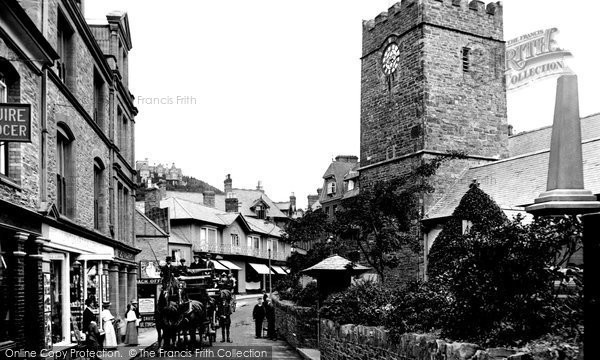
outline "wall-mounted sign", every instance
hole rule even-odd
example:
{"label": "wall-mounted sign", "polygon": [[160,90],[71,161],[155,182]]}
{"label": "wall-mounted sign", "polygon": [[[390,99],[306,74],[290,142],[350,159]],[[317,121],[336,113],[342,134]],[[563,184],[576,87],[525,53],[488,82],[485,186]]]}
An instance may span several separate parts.
{"label": "wall-mounted sign", "polygon": [[573,56],[569,51],[559,48],[554,37],[558,33],[558,29],[554,28],[544,30],[540,30],[514,38],[506,43],[506,78],[507,90],[513,90],[528,85],[535,81],[551,76],[571,73],[571,71],[565,63],[565,58]]}
{"label": "wall-mounted sign", "polygon": [[142,279],[159,278],[160,278],[160,270],[159,266],[156,261],[151,260],[147,261],[146,260],[142,260],[141,262],[140,260],[140,276]]}
{"label": "wall-mounted sign", "polygon": [[31,104],[7,103],[0,103],[0,141],[21,142],[31,142]]}
{"label": "wall-mounted sign", "polygon": [[139,308],[138,309],[140,313],[151,313],[153,314],[155,310],[155,299],[153,298],[139,298],[138,300],[139,304]]}

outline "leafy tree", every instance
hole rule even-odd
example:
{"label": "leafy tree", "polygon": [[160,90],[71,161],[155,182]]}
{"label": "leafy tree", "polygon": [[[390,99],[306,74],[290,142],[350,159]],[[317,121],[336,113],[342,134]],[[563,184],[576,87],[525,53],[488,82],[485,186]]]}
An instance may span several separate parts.
{"label": "leafy tree", "polygon": [[432,277],[440,276],[443,274],[456,268],[457,264],[466,256],[468,251],[461,236],[465,232],[472,232],[485,233],[505,224],[508,220],[506,216],[499,206],[484,192],[474,182],[461,200],[459,204],[454,211],[451,219],[447,221],[442,231],[437,237],[430,250],[428,260],[428,274]]}
{"label": "leafy tree", "polygon": [[292,277],[296,278],[300,276],[300,271],[314,265],[334,253],[342,254],[345,250],[345,245],[334,237],[334,226],[329,220],[327,215],[319,209],[315,211],[309,210],[300,218],[294,219],[286,226],[286,230],[282,240],[293,245],[297,245],[304,242],[308,242],[312,243],[312,248],[305,254],[293,253],[288,260],[289,265]]}
{"label": "leafy tree", "polygon": [[393,269],[399,265],[399,259],[394,254],[405,247],[415,252],[419,252],[421,245],[418,234],[418,222],[421,216],[420,205],[423,194],[434,191],[430,179],[444,162],[452,159],[463,158],[461,154],[456,153],[449,157],[438,157],[421,163],[406,174],[386,181],[376,182],[370,187],[361,189],[358,195],[344,201],[341,209],[336,212],[335,228],[341,239],[350,239],[371,267],[375,269],[383,282],[386,268]]}
{"label": "leafy tree", "polygon": [[[432,246],[430,257],[430,285],[447,296],[447,306],[434,305],[443,310],[438,325],[448,337],[476,341],[482,345],[495,344],[520,345],[516,342],[532,339],[551,332],[564,334],[576,339],[580,334],[583,312],[581,272],[575,267],[565,267],[581,248],[581,225],[575,217],[556,218],[538,217],[529,225],[525,224],[521,216],[509,221],[494,202],[476,186],[471,186],[454,212],[453,219],[449,221]],[[473,223],[468,231],[463,231],[463,219]]]}

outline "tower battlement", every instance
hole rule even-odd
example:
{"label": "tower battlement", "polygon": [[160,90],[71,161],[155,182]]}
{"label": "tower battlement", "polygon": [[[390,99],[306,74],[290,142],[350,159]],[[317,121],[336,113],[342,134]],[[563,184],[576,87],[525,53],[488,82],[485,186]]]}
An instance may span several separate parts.
{"label": "tower battlement", "polygon": [[363,56],[381,45],[390,34],[401,35],[417,26],[425,24],[447,28],[486,38],[503,41],[503,7],[500,1],[486,4],[482,1],[476,0],[402,0],[389,8],[387,12],[382,12],[373,19],[363,21]]}

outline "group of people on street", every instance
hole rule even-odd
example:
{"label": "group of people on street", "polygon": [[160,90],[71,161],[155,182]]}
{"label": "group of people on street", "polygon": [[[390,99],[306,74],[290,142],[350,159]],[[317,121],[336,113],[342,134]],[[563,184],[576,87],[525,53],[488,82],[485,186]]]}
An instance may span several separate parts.
{"label": "group of people on street", "polygon": [[255,323],[255,338],[261,338],[263,330],[263,325],[265,318],[267,321],[267,338],[270,340],[277,340],[277,337],[275,329],[275,310],[271,300],[266,293],[262,297],[257,299],[258,302],[255,306],[253,310],[253,319]]}
{"label": "group of people on street", "polygon": [[85,302],[86,306],[83,313],[82,328],[86,336],[85,343],[88,350],[96,353],[103,349],[115,349],[117,346],[117,334],[119,334],[120,340],[127,345],[138,345],[138,327],[141,320],[141,317],[137,307],[137,300],[133,300],[127,305],[127,309],[124,315],[124,319],[115,319],[110,310],[110,302],[106,301],[102,304],[103,309],[100,313],[100,321],[102,321],[102,330],[98,325],[98,305],[94,297],[90,297]]}

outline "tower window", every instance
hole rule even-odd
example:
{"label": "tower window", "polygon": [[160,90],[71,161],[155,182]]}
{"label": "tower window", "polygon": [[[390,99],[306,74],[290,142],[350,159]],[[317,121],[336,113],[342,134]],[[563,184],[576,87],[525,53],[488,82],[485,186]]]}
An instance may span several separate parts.
{"label": "tower window", "polygon": [[467,47],[463,47],[465,48],[462,48],[462,66],[463,72],[469,72],[470,70],[470,55],[471,49]]}

